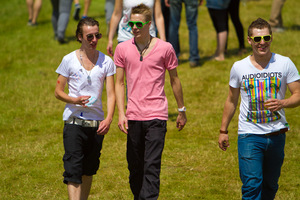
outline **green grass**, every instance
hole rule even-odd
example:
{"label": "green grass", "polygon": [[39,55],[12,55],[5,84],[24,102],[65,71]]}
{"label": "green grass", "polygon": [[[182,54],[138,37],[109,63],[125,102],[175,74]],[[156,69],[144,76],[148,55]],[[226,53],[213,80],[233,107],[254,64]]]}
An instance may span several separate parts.
{"label": "green grass", "polygon": [[[13,0],[1,2],[0,49],[0,157],[0,200],[30,200],[34,199],[53,200],[67,199],[66,187],[62,182],[63,163],[62,122],[63,103],[55,99],[54,90],[57,76],[55,72],[63,56],[80,46],[73,36],[77,23],[71,17],[66,34],[69,44],[59,45],[53,38],[50,1],[44,1],[38,21],[39,27],[27,27],[27,12],[25,0]],[[205,199],[209,200],[230,199],[241,199],[240,189],[241,185],[238,174],[237,147],[237,113],[229,126],[231,145],[227,153],[219,150],[217,142],[223,107],[227,95],[230,68],[234,62],[244,57],[237,56],[238,43],[233,26],[230,21],[230,29],[227,58],[224,62],[210,61],[206,59],[213,54],[216,46],[215,33],[206,8],[202,6],[199,11],[198,25],[199,33],[199,45],[202,67],[190,68],[188,62],[188,30],[185,22],[184,13],[180,29],[182,56],[182,64],[177,68],[183,87],[185,103],[187,110],[188,123],[183,131],[179,132],[175,129],[176,105],[167,76],[166,91],[169,102],[169,113],[168,130],[162,163],[160,199],[165,200]],[[105,137],[101,159],[101,166],[93,182],[90,199],[121,200],[133,199],[129,188],[126,155],[126,136],[117,128],[117,115],[115,115],[109,134]],[[291,127],[287,137],[285,162],[283,166],[276,200],[298,200],[300,195],[300,134],[300,108],[285,110]],[[290,57],[300,70],[300,31],[300,18],[298,9],[300,5],[299,0],[288,0],[284,6],[283,17],[287,31],[279,34],[275,33],[272,48],[275,52]],[[242,1],[240,14],[245,30],[250,23],[258,17],[268,19],[270,13],[271,1]],[[89,15],[99,20],[101,32],[106,34],[106,26],[104,18],[104,0],[92,1]],[[98,49],[106,54],[107,36],[99,41]],[[250,54],[250,46],[246,43]]]}

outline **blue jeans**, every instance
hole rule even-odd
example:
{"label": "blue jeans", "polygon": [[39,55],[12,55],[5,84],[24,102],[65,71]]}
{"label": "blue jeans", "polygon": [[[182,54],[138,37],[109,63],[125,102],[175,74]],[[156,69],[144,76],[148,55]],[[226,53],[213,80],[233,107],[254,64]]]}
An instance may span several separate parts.
{"label": "blue jeans", "polygon": [[200,59],[198,47],[198,31],[197,27],[198,7],[198,0],[173,0],[171,1],[170,2],[170,18],[169,31],[168,38],[169,42],[174,46],[172,47],[176,50],[175,51],[178,58],[180,54],[179,33],[178,35],[181,17],[182,3],[186,4],[185,5],[186,11],[186,19],[189,31],[189,53],[190,51],[189,61],[197,61]]}
{"label": "blue jeans", "polygon": [[278,189],[278,182],[280,175],[281,167],[283,163],[284,157],[284,150],[286,134],[282,134],[275,136],[270,136],[251,134],[242,134],[238,136],[238,151],[239,163],[240,177],[243,184],[242,189],[242,200],[273,200],[275,196]]}
{"label": "blue jeans", "polygon": [[55,37],[59,38],[64,39],[65,35],[65,31],[66,31],[69,20],[70,12],[71,12],[72,4],[73,0],[51,0],[52,5],[53,9],[52,16],[51,21],[52,19],[52,24],[55,35]]}

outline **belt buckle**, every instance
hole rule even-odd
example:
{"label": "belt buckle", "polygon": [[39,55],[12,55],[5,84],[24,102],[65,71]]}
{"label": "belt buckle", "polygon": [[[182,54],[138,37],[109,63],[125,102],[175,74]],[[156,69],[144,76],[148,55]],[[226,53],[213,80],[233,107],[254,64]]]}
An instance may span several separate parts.
{"label": "belt buckle", "polygon": [[82,126],[85,127],[97,127],[98,125],[98,121],[96,120],[82,120]]}
{"label": "belt buckle", "polygon": [[83,120],[82,121],[82,126],[85,127],[91,127],[91,123],[89,121]]}

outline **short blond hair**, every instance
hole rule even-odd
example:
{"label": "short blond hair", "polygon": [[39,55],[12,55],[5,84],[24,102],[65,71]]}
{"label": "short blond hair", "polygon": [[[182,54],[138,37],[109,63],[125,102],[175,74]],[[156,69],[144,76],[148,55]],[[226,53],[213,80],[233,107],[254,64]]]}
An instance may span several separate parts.
{"label": "short blond hair", "polygon": [[144,16],[145,18],[146,23],[147,21],[151,21],[152,19],[152,12],[150,8],[144,4],[142,4],[144,3],[140,4],[132,8],[131,13],[131,15],[136,14],[140,14]]}

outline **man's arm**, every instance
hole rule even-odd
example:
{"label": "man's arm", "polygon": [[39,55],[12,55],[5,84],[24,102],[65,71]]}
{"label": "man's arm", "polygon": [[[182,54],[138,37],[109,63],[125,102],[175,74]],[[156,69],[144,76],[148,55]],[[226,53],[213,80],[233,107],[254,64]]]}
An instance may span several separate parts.
{"label": "man's arm", "polygon": [[292,108],[296,107],[300,105],[300,80],[298,80],[294,82],[288,84],[288,87],[291,93],[291,95],[289,98],[285,99],[271,99],[267,100],[265,104],[264,104],[267,109],[273,112],[281,110],[283,108]]}
{"label": "man's arm", "polygon": [[[169,71],[170,80],[172,89],[178,106],[178,108],[182,108],[184,105],[183,95],[181,83],[178,76],[176,68],[174,69]],[[179,131],[183,129],[187,121],[186,115],[185,112],[179,112],[176,122],[177,125],[176,125]]]}
{"label": "man's arm", "polygon": [[123,68],[117,66],[116,73],[116,84],[115,89],[116,95],[116,99],[118,110],[119,119],[118,124],[120,130],[127,134],[128,124],[127,119],[125,115],[125,108],[124,104],[125,98],[125,94],[124,89],[125,91],[124,78],[124,72],[125,72]]}
{"label": "man's arm", "polygon": [[[238,102],[240,92],[240,88],[236,88],[230,87],[229,89],[229,93],[227,99],[225,103],[224,108],[221,126],[220,130],[226,132],[230,122],[232,119],[234,115]],[[226,151],[227,147],[229,147],[229,138],[227,133],[220,133],[219,138],[219,147],[224,151]]]}
{"label": "man's arm", "polygon": [[67,82],[67,78],[61,75],[59,75],[57,79],[57,81],[55,91],[55,97],[60,100],[66,103],[78,104],[84,106],[82,107],[86,107],[85,104],[87,104],[89,101],[90,96],[83,96],[75,97],[71,97],[67,94],[64,91]]}
{"label": "man's arm", "polygon": [[114,77],[113,75],[111,76],[106,77],[106,82],[107,100],[107,117],[101,122],[97,131],[98,134],[100,135],[104,135],[108,133],[113,117],[115,106],[115,98],[116,100],[115,94],[114,81]]}

